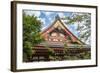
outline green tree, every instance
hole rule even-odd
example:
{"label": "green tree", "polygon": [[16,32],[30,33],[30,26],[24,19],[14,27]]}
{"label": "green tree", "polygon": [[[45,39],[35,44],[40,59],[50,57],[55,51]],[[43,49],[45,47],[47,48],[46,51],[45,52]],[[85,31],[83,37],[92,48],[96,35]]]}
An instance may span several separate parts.
{"label": "green tree", "polygon": [[30,61],[31,57],[32,57],[33,51],[32,49],[34,48],[31,48],[43,41],[43,39],[40,35],[42,34],[40,34],[41,28],[41,24],[42,24],[40,20],[39,21],[35,15],[30,16],[30,15],[25,14],[25,11],[23,14],[23,61]]}
{"label": "green tree", "polygon": [[[68,52],[69,48],[68,47],[68,43],[67,45],[68,41],[67,39],[67,41],[62,43],[64,43],[64,52],[63,50],[64,54],[64,59],[67,60],[69,59]],[[69,38],[69,37],[68,36],[68,38]]]}
{"label": "green tree", "polygon": [[91,14],[89,13],[79,13],[75,12],[77,13],[72,13],[70,17],[68,17],[64,18],[68,20],[69,21],[65,23],[68,24],[72,24],[77,25],[77,31],[80,33],[79,38],[85,42],[86,42],[90,43],[91,31]]}
{"label": "green tree", "polygon": [[55,60],[55,56],[54,49],[50,48],[47,43],[45,43],[45,47],[48,51],[48,55],[50,60]]}

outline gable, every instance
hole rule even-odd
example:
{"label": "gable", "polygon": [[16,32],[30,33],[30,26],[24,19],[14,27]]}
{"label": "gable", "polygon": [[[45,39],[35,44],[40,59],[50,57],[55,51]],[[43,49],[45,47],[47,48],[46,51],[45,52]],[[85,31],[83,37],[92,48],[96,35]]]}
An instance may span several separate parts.
{"label": "gable", "polygon": [[55,28],[59,28],[59,27],[63,29],[66,29],[64,27],[59,20],[57,21],[56,22],[53,26]]}
{"label": "gable", "polygon": [[50,26],[45,30],[41,33],[45,40],[48,41],[53,41],[57,42],[68,41],[70,37],[70,41],[71,43],[69,44],[75,44],[75,43],[83,45],[81,44],[85,44],[81,41],[71,32],[69,30],[63,23],[63,21],[62,23],[60,19],[56,19],[51,26]]}

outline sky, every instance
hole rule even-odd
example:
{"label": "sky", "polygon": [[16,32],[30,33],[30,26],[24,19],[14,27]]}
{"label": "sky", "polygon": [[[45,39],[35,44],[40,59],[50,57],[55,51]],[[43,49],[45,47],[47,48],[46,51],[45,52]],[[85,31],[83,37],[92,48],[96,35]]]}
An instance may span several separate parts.
{"label": "sky", "polygon": [[[58,16],[61,18],[71,17],[69,16],[71,16],[73,12],[66,12],[52,11],[48,11],[40,10],[42,11],[38,10],[39,11],[35,10],[24,10],[24,11],[27,15],[31,15],[29,16],[35,15],[38,19],[39,20],[43,23],[42,26],[42,30],[41,28],[42,32],[44,30],[49,26],[55,21],[55,17]],[[77,29],[78,25],[69,24],[71,25],[65,24],[70,31],[77,37],[79,37],[80,34],[78,30],[77,32]],[[62,21],[65,23],[67,22],[67,19]]]}
{"label": "sky", "polygon": [[[41,20],[43,24],[42,26],[42,30],[46,29],[47,27],[51,25],[54,21],[56,16],[58,15],[60,18],[64,18],[68,17],[73,13],[71,12],[66,12],[52,11],[42,11],[44,10],[39,11],[29,10],[24,10],[24,12],[28,15],[34,15],[39,18],[37,19],[40,20]],[[78,37],[79,34],[76,29],[77,29],[77,26],[75,25],[66,25],[68,26],[68,30],[69,28],[71,32],[74,32],[72,33]],[[67,20],[64,20],[65,23]]]}

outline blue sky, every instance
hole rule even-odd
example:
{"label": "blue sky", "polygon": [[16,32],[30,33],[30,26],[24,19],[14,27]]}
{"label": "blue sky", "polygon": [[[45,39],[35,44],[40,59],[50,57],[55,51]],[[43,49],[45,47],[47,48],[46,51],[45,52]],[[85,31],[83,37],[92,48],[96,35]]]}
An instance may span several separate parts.
{"label": "blue sky", "polygon": [[[39,11],[29,10],[24,10],[25,13],[29,15],[34,15],[38,17],[38,19],[42,21],[43,25],[42,26],[42,30],[44,30],[44,29],[52,24],[52,22],[54,22],[56,16],[59,15],[60,18],[63,18],[68,17],[72,15],[72,12],[66,12],[52,11],[41,11],[43,10]],[[78,37],[79,36],[79,32],[75,29],[77,29],[77,25],[69,25],[65,24],[67,25],[69,30],[75,35]],[[67,21],[66,19],[65,22]]]}

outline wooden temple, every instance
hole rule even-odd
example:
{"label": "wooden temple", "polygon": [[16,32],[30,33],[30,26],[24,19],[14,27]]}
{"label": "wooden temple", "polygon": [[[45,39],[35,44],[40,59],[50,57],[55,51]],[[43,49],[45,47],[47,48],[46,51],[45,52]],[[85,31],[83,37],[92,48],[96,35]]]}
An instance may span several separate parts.
{"label": "wooden temple", "polygon": [[[53,55],[51,55],[57,58],[58,57],[60,57],[59,61],[60,60],[65,60],[64,57],[66,55],[71,56],[76,55],[83,52],[88,51],[90,51],[90,46],[87,45],[76,37],[66,26],[62,21],[58,15],[55,19],[55,21],[47,28],[43,31],[42,30],[41,35],[45,40],[45,41],[37,45],[33,48],[33,52],[35,49],[35,52],[32,57],[32,61],[50,61],[55,59],[50,58],[50,48],[52,52],[53,50]],[[65,52],[65,47],[69,49],[68,50],[65,54],[64,50]]]}

